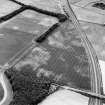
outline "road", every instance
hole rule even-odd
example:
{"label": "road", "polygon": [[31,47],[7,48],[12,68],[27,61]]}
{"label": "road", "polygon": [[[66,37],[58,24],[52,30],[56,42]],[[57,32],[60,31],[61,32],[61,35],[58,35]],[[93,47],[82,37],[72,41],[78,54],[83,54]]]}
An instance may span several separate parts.
{"label": "road", "polygon": [[11,86],[7,78],[4,74],[3,72],[1,75],[0,73],[0,82],[4,90],[4,96],[2,100],[1,102],[0,100],[0,105],[7,105],[11,102],[13,95]]}

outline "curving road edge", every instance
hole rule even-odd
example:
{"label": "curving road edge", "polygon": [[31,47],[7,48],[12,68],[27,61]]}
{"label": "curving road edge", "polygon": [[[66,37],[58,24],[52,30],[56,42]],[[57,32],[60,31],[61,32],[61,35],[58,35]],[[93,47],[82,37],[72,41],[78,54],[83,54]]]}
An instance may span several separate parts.
{"label": "curving road edge", "polygon": [[13,98],[13,94],[11,86],[8,79],[7,78],[4,73],[1,73],[0,76],[0,82],[4,90],[4,96],[1,102],[0,101],[0,105],[7,105],[11,102]]}

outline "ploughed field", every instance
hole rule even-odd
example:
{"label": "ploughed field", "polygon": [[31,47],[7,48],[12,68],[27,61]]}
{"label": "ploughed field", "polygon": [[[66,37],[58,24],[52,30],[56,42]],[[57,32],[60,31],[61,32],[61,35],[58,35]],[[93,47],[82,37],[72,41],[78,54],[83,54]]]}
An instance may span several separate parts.
{"label": "ploughed field", "polygon": [[[88,59],[84,46],[78,33],[75,29],[73,24],[69,21],[67,21],[55,32],[48,37],[48,39],[41,44],[34,48],[17,64],[12,68],[6,71],[5,70],[5,74],[9,80],[11,84],[13,91],[13,99],[10,104],[11,105],[36,105],[57,89],[58,88],[54,88],[51,84],[53,83],[57,83],[61,85],[65,85],[76,88],[83,89],[90,91],[91,89],[91,85],[90,72],[90,68]],[[25,11],[12,20],[4,24],[0,27],[0,64],[2,65],[9,61],[14,55],[24,47],[35,37],[35,38],[39,36],[55,23],[57,22],[57,20],[53,18],[48,16],[42,15],[38,13],[30,11]]]}
{"label": "ploughed field", "polygon": [[[46,27],[44,26],[43,25],[42,21],[45,22],[42,19],[43,18],[45,17],[45,15],[41,15],[36,13],[37,12],[28,11],[26,11],[20,14],[10,21],[3,24],[3,26],[1,23],[0,32],[0,65],[3,65],[11,59],[15,54],[21,50],[26,46],[27,46],[28,43],[31,42],[32,39],[38,37],[38,35],[40,35],[48,29],[50,25]],[[49,21],[49,19],[53,19],[49,17],[50,18],[46,18],[44,19],[48,19],[46,20]],[[33,15],[31,18],[27,16],[30,16]],[[40,16],[42,18],[40,19],[38,19]],[[35,18],[36,14],[37,16],[37,18]],[[50,22],[49,24],[54,24]],[[33,16],[33,20],[32,18]]]}
{"label": "ploughed field", "polygon": [[91,81],[90,76],[90,70],[89,63],[85,49],[81,40],[81,38],[76,31],[72,23],[68,23],[68,21],[57,30],[59,31],[54,32],[48,39],[41,44],[34,48],[17,64],[11,69],[6,71],[5,73],[8,78],[9,79],[12,86],[13,91],[14,95],[13,100],[10,104],[11,105],[21,105],[19,104],[26,105],[36,105],[44,99],[51,93],[56,90],[52,88],[51,84],[53,83],[57,83],[61,85],[65,85],[76,88],[83,89],[90,91],[91,89],[91,84],[90,86]]}

